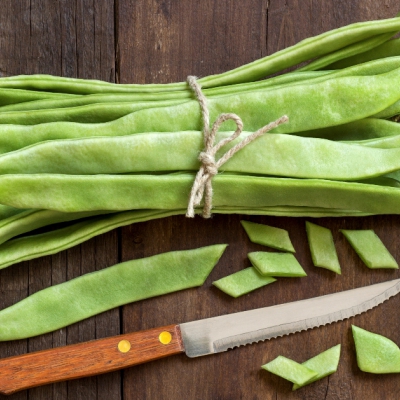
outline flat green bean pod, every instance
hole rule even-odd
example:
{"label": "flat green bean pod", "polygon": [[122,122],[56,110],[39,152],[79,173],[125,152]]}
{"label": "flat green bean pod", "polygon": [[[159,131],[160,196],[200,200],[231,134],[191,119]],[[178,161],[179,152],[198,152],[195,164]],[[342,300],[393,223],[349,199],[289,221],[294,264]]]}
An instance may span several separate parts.
{"label": "flat green bean pod", "polygon": [[0,311],[0,341],[26,338],[53,331],[113,308],[136,301],[184,289],[202,285],[228,245],[215,245],[192,250],[169,252],[146,258],[124,262],[71,280],[42,290],[17,303],[12,306]]}
{"label": "flat green bean pod", "polygon": [[[162,210],[183,209],[187,207],[188,198],[194,179],[194,174],[182,174],[166,175],[101,175],[83,176],[47,174],[17,175],[0,175],[0,203],[19,208],[49,209],[64,212],[74,212],[104,210],[117,211],[140,209],[158,209]],[[254,176],[221,174],[214,177],[213,182],[214,193],[213,200],[214,207],[243,207],[249,209],[276,206],[288,206],[315,207],[358,211],[362,213],[377,214],[400,214],[400,188],[392,186],[384,186],[378,182],[345,182],[311,179],[269,178]]]}
{"label": "flat green bean pod", "polygon": [[[370,21],[352,24],[303,40],[295,45],[258,60],[224,73],[201,78],[199,82],[204,88],[228,85],[244,82],[254,81],[269,75],[313,58],[328,54],[357,42],[382,34],[400,30],[400,17],[377,21]],[[81,94],[102,93],[164,91],[186,89],[186,82],[167,84],[158,84],[142,85],[138,84],[118,85],[96,80],[87,80],[59,77],[54,77],[47,75],[39,75],[0,78],[0,87],[46,90],[57,92],[63,92]]]}
{"label": "flat green bean pod", "polygon": [[0,244],[1,244],[14,237],[34,230],[46,226],[58,223],[72,221],[90,216],[108,213],[108,211],[100,211],[79,213],[61,213],[56,211],[46,210],[20,210],[22,211],[7,218],[0,220]]}
{"label": "flat green bean pod", "polygon": [[357,42],[326,55],[311,62],[303,67],[299,68],[298,71],[309,71],[321,69],[325,67],[330,66],[334,63],[340,60],[349,58],[349,57],[357,55],[371,49],[374,49],[378,46],[386,42],[393,36],[398,32],[390,32],[384,34],[373,37]]}
{"label": "flat green bean pod", "polygon": [[[342,124],[367,117],[386,108],[400,99],[400,67],[387,73],[374,76],[345,77],[327,80],[314,84],[301,84],[255,92],[209,99],[210,119],[215,120],[220,113],[228,110],[241,116],[246,130],[252,132],[285,114],[289,116],[290,123],[282,124],[273,131],[277,133],[293,133]],[[8,152],[41,141],[52,139],[98,136],[118,136],[144,132],[172,132],[201,129],[201,115],[198,102],[193,100],[179,105],[169,107],[144,109],[107,123],[95,124],[83,124],[68,122],[56,122],[29,126],[15,125],[0,125],[0,152]],[[229,121],[221,127],[222,132],[233,130],[233,122]]]}
{"label": "flat green bean pod", "polygon": [[25,210],[8,206],[0,204],[0,225],[2,222],[2,220],[8,218],[25,211]]}
{"label": "flat green bean pod", "polygon": [[[187,132],[151,133],[114,137],[95,137],[78,139],[46,141],[12,152],[0,155],[0,174],[28,174],[45,173],[83,175],[185,171],[196,171],[201,167],[197,158],[203,146],[203,133],[194,131]],[[283,176],[295,178],[314,178],[347,181],[371,178],[387,174],[400,169],[400,147],[390,146],[383,148],[383,140],[380,146],[373,146],[371,141],[365,146],[352,143],[346,143],[322,139],[280,134],[270,135],[266,134],[248,145],[221,167],[221,171],[274,176]],[[242,140],[242,136],[217,152],[217,160],[226,151]],[[233,132],[218,134],[217,141],[222,140]],[[399,135],[392,137],[400,141],[400,124],[396,124]],[[243,138],[251,134],[242,132]]]}
{"label": "flat green bean pod", "polygon": [[374,48],[353,56],[336,62],[326,66],[325,68],[329,70],[346,68],[350,66],[368,62],[372,60],[380,59],[400,55],[400,39],[392,39]]}

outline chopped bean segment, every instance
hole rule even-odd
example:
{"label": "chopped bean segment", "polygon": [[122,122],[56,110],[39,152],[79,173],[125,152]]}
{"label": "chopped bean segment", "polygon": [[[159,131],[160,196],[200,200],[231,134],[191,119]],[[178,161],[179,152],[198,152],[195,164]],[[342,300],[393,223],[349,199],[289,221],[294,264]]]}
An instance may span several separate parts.
{"label": "chopped bean segment", "polygon": [[277,358],[266,364],[260,367],[272,373],[290,381],[298,385],[304,385],[314,377],[318,376],[318,372],[315,371],[292,360],[282,356],[278,356]]}
{"label": "chopped bean segment", "polygon": [[396,261],[373,230],[341,230],[341,231],[367,267],[373,269],[384,268],[399,269],[398,265]]}
{"label": "chopped bean segment", "polygon": [[248,221],[241,221],[242,225],[249,237],[252,242],[273,248],[294,253],[295,250],[290,240],[288,232],[286,230],[262,224],[255,223]]}
{"label": "chopped bean segment", "polygon": [[296,390],[304,386],[321,379],[336,372],[339,362],[340,357],[341,345],[339,344],[327,350],[308,360],[301,364],[306,367],[319,373],[309,381],[302,385],[294,384],[292,390]]}
{"label": "chopped bean segment", "polygon": [[224,277],[212,283],[214,285],[227,294],[235,298],[248,293],[254,290],[262,287],[276,281],[277,280],[273,278],[268,276],[262,276],[254,267],[250,267],[225,277]]}
{"label": "chopped bean segment", "polygon": [[325,268],[337,273],[337,274],[341,274],[341,270],[340,266],[331,231],[328,229],[306,221],[306,228],[313,264],[317,267]]}
{"label": "chopped bean segment", "polygon": [[362,371],[376,374],[393,373],[400,373],[400,348],[392,341],[385,337],[368,331],[353,325],[352,326],[352,330],[357,356],[357,364]]}
{"label": "chopped bean segment", "polygon": [[252,263],[253,266],[263,275],[271,276],[292,277],[301,277],[308,276],[304,270],[301,266],[296,259],[293,254],[289,253],[256,252],[248,253],[248,257]]}

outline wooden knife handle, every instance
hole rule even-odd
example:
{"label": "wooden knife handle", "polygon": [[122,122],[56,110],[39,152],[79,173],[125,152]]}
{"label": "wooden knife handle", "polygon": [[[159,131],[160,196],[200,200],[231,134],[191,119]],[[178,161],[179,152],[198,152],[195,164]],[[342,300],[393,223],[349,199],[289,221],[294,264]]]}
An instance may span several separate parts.
{"label": "wooden knife handle", "polygon": [[33,387],[65,380],[74,379],[109,372],[154,360],[164,357],[184,352],[184,348],[181,337],[179,325],[170,325],[168,326],[81,343],[7,358],[0,360],[0,393],[11,394],[17,391]]}

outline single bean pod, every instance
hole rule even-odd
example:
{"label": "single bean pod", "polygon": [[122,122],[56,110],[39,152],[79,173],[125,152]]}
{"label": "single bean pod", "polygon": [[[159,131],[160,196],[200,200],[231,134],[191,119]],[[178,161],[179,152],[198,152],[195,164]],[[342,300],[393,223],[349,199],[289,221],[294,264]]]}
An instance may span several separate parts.
{"label": "single bean pod", "polygon": [[[201,167],[197,158],[203,147],[203,136],[201,132],[191,131],[190,132],[150,133],[116,137],[99,137],[70,140],[58,140],[43,142],[0,156],[0,174],[35,174],[40,173],[86,175],[104,174],[149,173],[181,171],[196,171]],[[385,148],[352,144],[321,139],[279,134],[270,135],[266,134],[244,148],[222,166],[220,171],[296,178],[312,178],[348,181],[366,179],[381,176],[400,169],[400,146]],[[222,148],[217,154],[217,159],[251,133],[243,132],[241,137]],[[218,142],[232,134],[223,132],[216,137]],[[399,142],[400,133],[394,137]]]}
{"label": "single bean pod", "polygon": [[[45,174],[19,175],[0,175],[0,203],[20,208],[48,209],[64,212],[76,212],[106,210],[116,211],[150,209],[170,210],[186,208],[190,191],[194,181],[194,174],[149,175],[93,175],[89,176]],[[213,177],[213,207],[232,206],[236,207],[255,208],[275,206],[303,206],[353,210],[373,214],[400,214],[400,192],[397,181],[389,179],[369,180],[361,182],[345,182],[314,179],[296,179],[222,174]]]}
{"label": "single bean pod", "polygon": [[400,39],[394,39],[386,42],[370,50],[364,52],[342,60],[333,63],[326,66],[325,69],[329,70],[347,68],[347,67],[368,62],[372,60],[381,59],[400,55]]}
{"label": "single bean pod", "polygon": [[[384,20],[356,23],[343,27],[303,40],[295,45],[277,52],[273,54],[227,72],[202,78],[199,81],[203,88],[222,86],[245,82],[255,81],[272,74],[313,58],[320,57],[357,42],[379,35],[400,30],[400,18],[392,18]],[[86,80],[45,75],[33,75],[23,76],[0,78],[0,87],[29,89],[80,94],[136,92],[156,92],[186,89],[186,82],[166,84],[157,84],[143,85],[137,84],[119,85],[96,80]]]}
{"label": "single bean pod", "polygon": [[202,285],[228,245],[215,245],[192,250],[169,252],[146,258],[124,262],[102,270],[90,273],[63,283],[44,289],[13,305],[0,311],[0,341],[28,338],[56,330],[105,311],[126,304],[148,298]]}
{"label": "single bean pod", "polygon": [[315,60],[304,66],[298,69],[298,71],[311,71],[321,69],[341,60],[354,56],[369,50],[374,49],[378,46],[386,42],[393,36],[398,32],[390,32],[384,34],[375,36],[350,45],[333,52]]}

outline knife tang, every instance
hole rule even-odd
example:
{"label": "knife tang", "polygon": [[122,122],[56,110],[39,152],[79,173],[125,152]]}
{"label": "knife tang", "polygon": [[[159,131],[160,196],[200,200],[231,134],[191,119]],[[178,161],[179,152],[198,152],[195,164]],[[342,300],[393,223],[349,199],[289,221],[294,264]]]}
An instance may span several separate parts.
{"label": "knife tang", "polygon": [[11,394],[17,391],[60,381],[90,376],[113,371],[184,352],[184,347],[181,337],[179,325],[171,325],[162,327],[76,344],[12,357],[0,359],[0,393]]}

